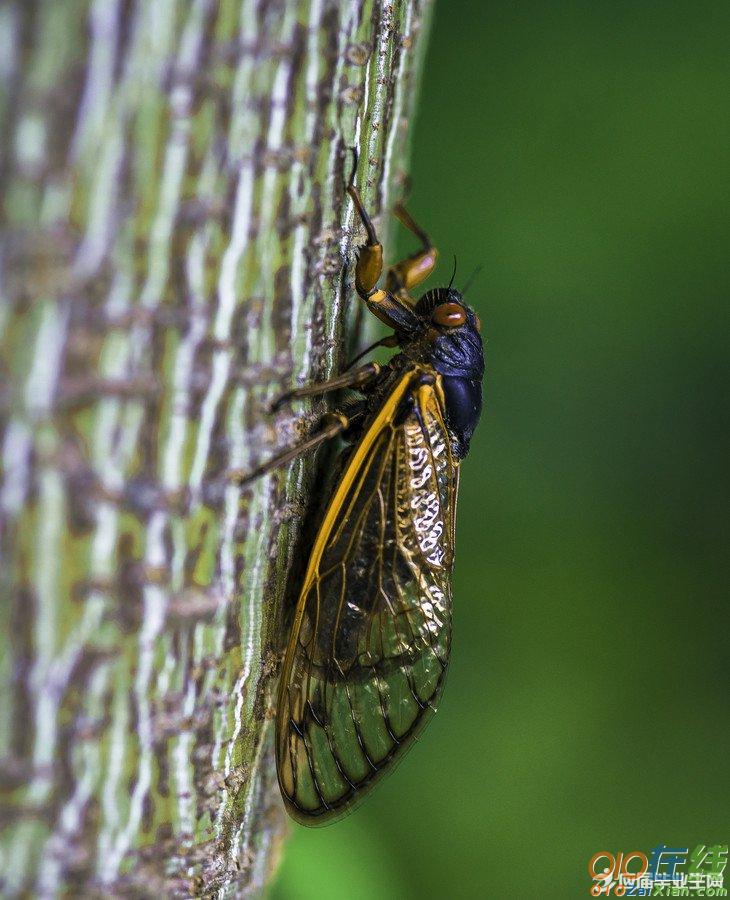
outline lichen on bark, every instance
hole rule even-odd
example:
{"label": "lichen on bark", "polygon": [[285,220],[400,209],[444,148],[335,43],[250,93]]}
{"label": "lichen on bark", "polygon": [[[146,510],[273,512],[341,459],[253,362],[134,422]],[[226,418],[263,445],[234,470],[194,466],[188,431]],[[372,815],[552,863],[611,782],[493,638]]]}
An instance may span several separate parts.
{"label": "lichen on bark", "polygon": [[404,176],[408,137],[430,0],[9,0],[0,7],[0,182],[3,200],[0,257],[0,828],[0,892],[6,894],[243,895],[260,889],[270,874],[286,827],[276,789],[269,734],[284,593],[312,487],[313,460],[305,460],[243,492],[229,477],[298,434],[291,411],[267,416],[270,399],[291,383],[326,376],[340,365],[358,327],[350,264],[358,229],[344,189],[357,150],[357,179],[368,207],[380,214]]}

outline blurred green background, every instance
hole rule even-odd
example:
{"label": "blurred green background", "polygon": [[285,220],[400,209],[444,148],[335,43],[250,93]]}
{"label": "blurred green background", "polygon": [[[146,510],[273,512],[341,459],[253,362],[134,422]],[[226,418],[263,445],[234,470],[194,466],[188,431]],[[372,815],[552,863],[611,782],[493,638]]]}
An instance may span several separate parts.
{"label": "blurred green background", "polygon": [[462,475],[455,583],[455,635],[449,680],[439,713],[405,763],[350,818],[322,831],[295,826],[271,898],[588,897],[588,859],[599,850],[648,852],[659,843],[681,846],[730,841],[728,741],[728,354],[730,261],[730,4],[723,2],[475,2],[439,0],[435,16],[414,139],[412,208],[443,252],[435,284],[448,282],[453,252],[459,257],[458,286],[479,263],[485,266],[467,297],[482,317],[487,356],[486,411]]}

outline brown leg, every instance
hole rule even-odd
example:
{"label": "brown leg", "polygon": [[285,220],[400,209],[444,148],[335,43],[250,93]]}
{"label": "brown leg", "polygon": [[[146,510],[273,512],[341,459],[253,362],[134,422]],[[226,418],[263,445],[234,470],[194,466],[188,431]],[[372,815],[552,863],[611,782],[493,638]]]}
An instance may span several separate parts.
{"label": "brown leg", "polygon": [[379,290],[375,287],[382,273],[383,263],[383,251],[371,220],[364,208],[357,189],[351,183],[347,190],[353,201],[367,234],[367,243],[360,249],[355,269],[355,286],[358,294],[366,303],[371,312],[387,325],[399,332],[412,332],[419,327],[420,322],[411,309],[412,303],[406,298],[394,296],[389,290]]}
{"label": "brown leg", "polygon": [[360,249],[357,260],[355,274],[355,286],[360,297],[367,301],[376,292],[375,287],[381,275],[383,266],[383,251],[370,218],[363,205],[357,189],[351,184],[347,189],[351,197],[367,233],[368,242]]}
{"label": "brown leg", "polygon": [[337,376],[322,382],[308,384],[285,393],[272,404],[271,411],[276,411],[284,404],[294,399],[317,396],[336,390],[362,387],[377,377],[381,369],[380,365],[374,361],[355,368],[349,369]]}
{"label": "brown leg", "polygon": [[421,241],[422,249],[396,264],[389,269],[386,282],[387,289],[393,293],[407,292],[421,282],[430,275],[437,261],[438,253],[424,230],[420,228],[400,202],[395,208],[394,213],[401,223]]}

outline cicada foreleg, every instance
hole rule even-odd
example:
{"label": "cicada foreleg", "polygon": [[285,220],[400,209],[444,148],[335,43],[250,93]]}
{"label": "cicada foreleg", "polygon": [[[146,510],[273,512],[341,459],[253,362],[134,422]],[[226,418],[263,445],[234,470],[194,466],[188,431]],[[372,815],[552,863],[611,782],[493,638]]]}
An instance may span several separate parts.
{"label": "cicada foreleg", "polygon": [[398,203],[394,209],[394,213],[398,220],[421,241],[422,248],[416,252],[392,266],[388,271],[386,279],[386,287],[390,292],[406,298],[410,290],[419,284],[431,274],[437,262],[438,252],[431,242],[426,232],[415,222],[402,203]]}
{"label": "cicada foreleg", "polygon": [[381,293],[376,290],[377,283],[382,273],[383,265],[383,248],[377,236],[373,223],[363,205],[358,191],[353,185],[349,185],[347,190],[354,203],[358,214],[367,233],[367,242],[358,252],[355,274],[355,287],[360,297],[367,302],[374,294]]}
{"label": "cicada foreleg", "polygon": [[389,290],[378,289],[377,284],[383,271],[383,249],[371,220],[354,185],[349,185],[347,190],[354,203],[367,235],[367,243],[359,249],[355,270],[355,287],[358,294],[364,301],[372,313],[399,334],[409,334],[418,330],[421,322],[413,310],[413,301],[405,296],[397,296]]}

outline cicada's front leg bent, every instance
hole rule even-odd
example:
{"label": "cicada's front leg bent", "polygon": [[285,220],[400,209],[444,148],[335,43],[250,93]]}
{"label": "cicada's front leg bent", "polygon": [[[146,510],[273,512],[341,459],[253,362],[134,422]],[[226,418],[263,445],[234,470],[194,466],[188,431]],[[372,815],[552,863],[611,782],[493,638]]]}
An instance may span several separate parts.
{"label": "cicada's front leg bent", "polygon": [[368,240],[358,253],[355,272],[355,287],[360,297],[367,302],[373,296],[384,292],[375,290],[377,283],[382,273],[383,263],[383,250],[382,245],[379,241],[373,224],[363,205],[358,190],[351,184],[347,190],[354,203],[359,216],[366,231]]}
{"label": "cicada's front leg bent", "polygon": [[436,264],[438,256],[438,251],[432,244],[427,234],[414,220],[402,204],[398,203],[394,209],[394,213],[400,222],[421,241],[422,248],[410,256],[392,266],[388,271],[386,279],[386,286],[389,291],[413,302],[408,293],[411,289],[419,284],[431,274]]}
{"label": "cicada's front leg bent", "polygon": [[409,298],[399,297],[390,292],[376,287],[382,273],[383,265],[383,250],[372,222],[363,205],[357,189],[351,184],[347,189],[367,233],[367,242],[359,251],[355,268],[355,287],[358,294],[365,302],[372,313],[384,323],[400,334],[411,334],[418,329],[420,322],[412,309],[413,303]]}

